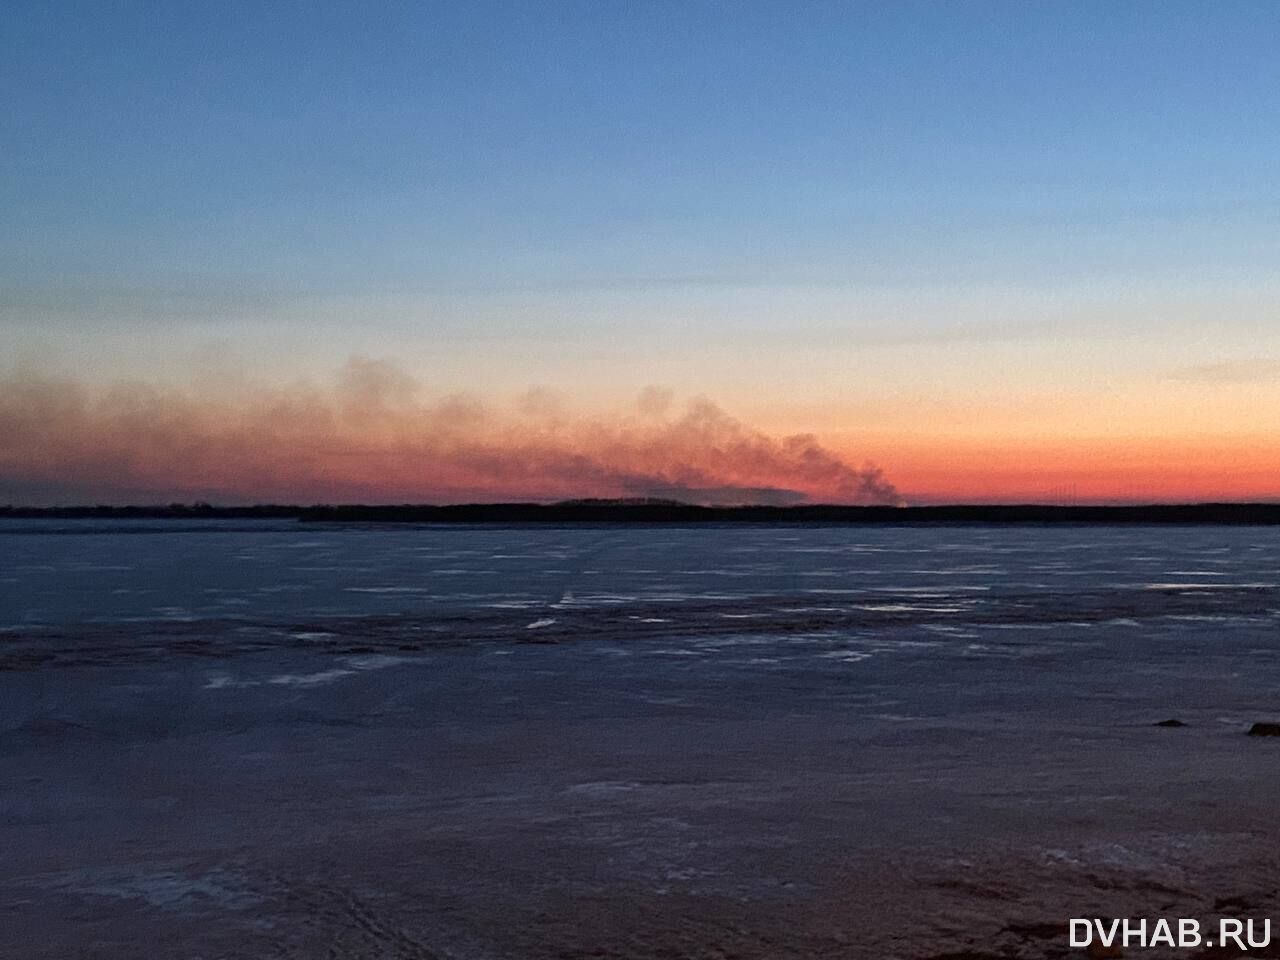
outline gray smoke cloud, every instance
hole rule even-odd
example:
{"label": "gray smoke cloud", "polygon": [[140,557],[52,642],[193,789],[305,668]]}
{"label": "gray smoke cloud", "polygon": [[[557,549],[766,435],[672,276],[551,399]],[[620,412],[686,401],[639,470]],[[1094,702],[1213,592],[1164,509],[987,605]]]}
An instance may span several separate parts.
{"label": "gray smoke cloud", "polygon": [[902,499],[877,466],[853,466],[809,435],[773,437],[742,422],[704,398],[679,404],[670,392],[654,386],[643,391],[631,413],[609,416],[572,414],[556,392],[531,389],[513,406],[500,406],[463,395],[426,400],[414,378],[387,362],[357,355],[327,383],[278,386],[237,381],[183,388],[134,381],[100,387],[29,371],[0,378],[0,503],[141,502],[194,498],[223,502],[450,502],[511,499],[546,500],[574,497],[658,497],[713,504],[825,502],[895,504]]}

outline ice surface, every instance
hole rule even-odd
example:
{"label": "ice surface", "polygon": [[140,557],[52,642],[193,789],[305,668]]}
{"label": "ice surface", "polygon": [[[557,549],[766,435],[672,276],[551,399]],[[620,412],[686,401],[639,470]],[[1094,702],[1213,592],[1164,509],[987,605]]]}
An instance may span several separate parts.
{"label": "ice surface", "polygon": [[0,957],[811,957],[1056,956],[1065,953],[1064,921],[1071,916],[1276,916],[1274,797],[1280,782],[1280,744],[1243,735],[1252,721],[1280,719],[1279,532],[1268,528],[317,527],[282,524],[128,525],[10,521],[0,527]]}

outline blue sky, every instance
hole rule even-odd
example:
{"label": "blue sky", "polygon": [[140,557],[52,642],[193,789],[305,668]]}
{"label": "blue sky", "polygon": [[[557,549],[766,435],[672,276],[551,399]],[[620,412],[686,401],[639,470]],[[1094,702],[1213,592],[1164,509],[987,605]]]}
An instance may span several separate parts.
{"label": "blue sky", "polygon": [[253,293],[506,290],[522,288],[780,283],[1043,283],[1175,277],[1192,261],[1229,278],[1273,262],[1277,180],[1280,11],[1270,4],[620,4],[52,4],[11,6],[4,28],[4,280],[19,287],[57,286],[70,274],[91,287],[220,289],[230,298]]}

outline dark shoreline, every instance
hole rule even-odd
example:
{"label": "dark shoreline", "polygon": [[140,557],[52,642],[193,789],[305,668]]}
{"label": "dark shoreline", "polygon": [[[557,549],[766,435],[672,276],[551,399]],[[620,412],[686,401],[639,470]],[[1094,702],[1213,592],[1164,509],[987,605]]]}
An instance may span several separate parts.
{"label": "dark shoreline", "polygon": [[567,523],[638,524],[740,523],[799,525],[865,524],[886,525],[938,524],[1051,525],[1280,525],[1280,503],[1223,503],[1063,506],[1027,504],[988,505],[890,506],[807,505],[793,506],[703,506],[672,502],[626,502],[586,500],[555,503],[488,503],[441,505],[289,505],[215,506],[206,504],[153,506],[0,507],[0,518],[69,519],[295,519],[303,522],[511,524]]}

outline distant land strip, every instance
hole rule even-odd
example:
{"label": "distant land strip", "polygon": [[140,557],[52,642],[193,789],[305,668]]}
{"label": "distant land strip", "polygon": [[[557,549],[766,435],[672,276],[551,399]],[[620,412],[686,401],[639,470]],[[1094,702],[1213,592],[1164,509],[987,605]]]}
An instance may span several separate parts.
{"label": "distant land strip", "polygon": [[791,506],[705,506],[662,500],[606,500],[588,499],[548,503],[485,503],[442,505],[289,505],[217,506],[204,503],[151,506],[82,506],[36,507],[0,506],[0,518],[82,519],[294,519],[305,522],[348,523],[386,523],[529,524],[552,523],[673,524],[730,523],[817,525],[848,524],[906,525],[919,524],[1121,524],[1184,525],[1205,524],[1280,525],[1280,503],[1220,503],[1062,506],[1029,504],[906,506],[795,505]]}

